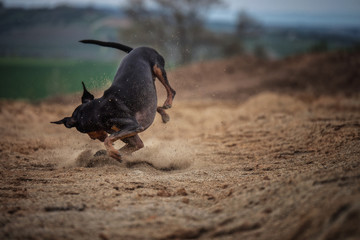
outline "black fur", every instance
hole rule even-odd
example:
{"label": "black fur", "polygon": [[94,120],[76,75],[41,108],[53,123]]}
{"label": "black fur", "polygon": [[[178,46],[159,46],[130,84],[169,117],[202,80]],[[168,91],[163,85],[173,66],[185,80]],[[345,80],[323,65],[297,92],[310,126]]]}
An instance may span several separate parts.
{"label": "black fur", "polygon": [[[114,138],[120,134],[113,128],[124,130],[128,135],[133,131],[140,132],[148,128],[153,122],[157,109],[157,96],[154,82],[156,77],[161,77],[168,92],[168,98],[172,99],[175,95],[175,91],[169,85],[164,67],[165,63],[164,59],[158,52],[151,48],[145,47],[140,47],[135,49],[118,43],[104,42],[93,40],[83,40],[79,42],[93,44],[115,48],[129,53],[122,61],[115,76],[114,80],[110,88],[105,91],[102,97],[95,99],[93,95],[87,91],[84,83],[82,83],[84,92],[82,98],[82,104],[77,107],[71,116],[52,123],[59,124],[63,124],[68,128],[75,127],[79,132],[86,133],[101,131],[108,133]],[[163,114],[167,115],[163,110],[172,106],[169,104],[163,107],[159,107],[164,120]],[[126,142],[130,142],[123,138],[118,138]],[[157,73],[154,69],[158,70]]]}

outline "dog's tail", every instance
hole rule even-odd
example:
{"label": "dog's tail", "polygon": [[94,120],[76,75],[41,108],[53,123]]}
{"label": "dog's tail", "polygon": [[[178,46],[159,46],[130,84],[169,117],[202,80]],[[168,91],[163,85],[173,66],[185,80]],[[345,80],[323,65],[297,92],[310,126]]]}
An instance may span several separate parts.
{"label": "dog's tail", "polygon": [[134,49],[130,47],[119,43],[111,42],[106,42],[95,40],[82,40],[78,42],[89,44],[94,44],[107,47],[115,48],[123,51],[127,53],[131,52]]}

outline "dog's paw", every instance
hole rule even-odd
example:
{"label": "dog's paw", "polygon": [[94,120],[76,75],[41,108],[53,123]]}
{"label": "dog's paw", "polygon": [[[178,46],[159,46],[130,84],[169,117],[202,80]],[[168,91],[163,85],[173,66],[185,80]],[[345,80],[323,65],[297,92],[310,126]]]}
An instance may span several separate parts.
{"label": "dog's paw", "polygon": [[120,162],[122,162],[122,158],[120,152],[115,150],[116,151],[108,151],[109,156]]}
{"label": "dog's paw", "polygon": [[108,153],[107,152],[106,150],[101,150],[97,151],[94,155],[94,157],[104,156]]}
{"label": "dog's paw", "polygon": [[164,113],[165,114],[161,114],[162,119],[163,123],[165,123],[169,122],[170,118],[170,116],[168,114]]}

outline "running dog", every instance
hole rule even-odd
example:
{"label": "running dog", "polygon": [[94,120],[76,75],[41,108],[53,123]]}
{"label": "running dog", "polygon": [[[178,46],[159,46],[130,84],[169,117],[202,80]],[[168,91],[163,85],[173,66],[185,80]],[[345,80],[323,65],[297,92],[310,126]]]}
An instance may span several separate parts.
{"label": "running dog", "polygon": [[[83,87],[82,104],[76,108],[71,117],[66,117],[59,121],[51,122],[57,124],[63,124],[68,128],[74,127],[79,131],[83,133],[87,133],[91,139],[97,139],[103,142],[109,155],[116,160],[121,161],[121,154],[129,154],[142,148],[144,145],[138,134],[148,128],[153,122],[157,111],[160,114],[164,123],[168,122],[170,118],[165,109],[171,108],[176,91],[170,86],[165,69],[165,63],[164,59],[158,52],[151,48],[145,47],[132,48],[118,43],[93,40],[83,40],[79,42],[90,44],[94,44],[102,46],[115,48],[128,53],[121,63],[110,88],[105,91],[102,97],[95,99],[93,95],[87,90],[84,83],[82,82]],[[157,107],[157,97],[155,83],[156,78],[163,84],[167,92],[167,98],[162,107]],[[121,140],[127,144],[118,151],[113,147],[113,143],[118,140]]]}

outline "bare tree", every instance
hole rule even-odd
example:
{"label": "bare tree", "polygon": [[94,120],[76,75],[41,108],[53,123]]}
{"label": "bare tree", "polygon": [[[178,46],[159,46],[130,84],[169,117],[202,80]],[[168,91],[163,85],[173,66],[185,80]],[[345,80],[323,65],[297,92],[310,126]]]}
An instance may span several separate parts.
{"label": "bare tree", "polygon": [[[222,54],[226,57],[236,55],[241,55],[246,52],[245,41],[249,38],[253,39],[257,37],[261,33],[262,25],[254,18],[245,11],[243,10],[238,13],[237,18],[235,25],[235,30],[232,34],[228,34],[224,39],[222,46]],[[256,48],[256,52],[254,49],[255,54],[260,53],[260,51],[265,49]]]}
{"label": "bare tree", "polygon": [[246,11],[243,10],[238,13],[236,27],[236,35],[241,38],[252,37],[256,36],[261,32],[262,28],[262,26],[260,22],[246,12]]}
{"label": "bare tree", "polygon": [[[126,10],[127,15],[129,16],[133,23],[132,29],[128,29],[125,33],[129,36],[131,40],[151,44],[158,48],[163,49],[168,51],[170,55],[179,55],[178,62],[182,64],[191,61],[196,52],[196,48],[205,43],[211,38],[210,34],[204,27],[204,20],[210,7],[223,3],[222,0],[181,0],[177,1],[169,0],[151,0],[151,7],[147,6],[144,0],[129,0]],[[146,1],[148,4],[150,1]]]}

